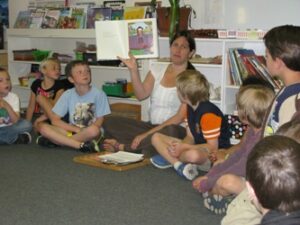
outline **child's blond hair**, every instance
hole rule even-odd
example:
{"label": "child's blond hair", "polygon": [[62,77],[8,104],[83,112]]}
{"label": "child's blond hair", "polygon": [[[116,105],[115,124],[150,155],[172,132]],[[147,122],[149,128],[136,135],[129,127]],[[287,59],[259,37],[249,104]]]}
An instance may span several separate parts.
{"label": "child's blond hair", "polygon": [[268,109],[274,97],[274,92],[269,88],[265,87],[261,85],[248,85],[244,87],[241,87],[237,95],[236,102],[238,111],[238,115],[241,120],[245,120],[249,123],[256,128],[261,128],[263,124],[264,119]]}
{"label": "child's blond hair", "polygon": [[45,70],[47,66],[55,64],[56,65],[60,68],[60,61],[58,59],[54,58],[48,58],[46,59],[45,59],[40,63],[39,70],[42,73],[44,73],[44,69]]}
{"label": "child's blond hair", "polygon": [[277,135],[283,135],[291,138],[295,140],[300,143],[300,118],[295,118],[297,119],[292,119],[292,120],[280,126],[276,132]]}
{"label": "child's blond hair", "polygon": [[178,91],[183,98],[187,98],[191,103],[192,105],[196,105],[199,102],[204,102],[209,100],[209,83],[204,75],[199,72],[200,71],[192,70],[186,70],[177,75],[176,80],[176,86]]}

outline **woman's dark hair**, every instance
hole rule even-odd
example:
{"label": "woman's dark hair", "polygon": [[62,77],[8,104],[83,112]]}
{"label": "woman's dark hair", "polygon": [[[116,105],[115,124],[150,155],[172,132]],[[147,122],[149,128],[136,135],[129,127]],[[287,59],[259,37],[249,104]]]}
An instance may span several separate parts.
{"label": "woman's dark hair", "polygon": [[191,51],[195,50],[196,52],[196,45],[195,40],[192,36],[190,32],[186,30],[182,30],[182,31],[177,32],[173,37],[170,42],[170,45],[172,45],[172,44],[176,39],[181,37],[185,37],[187,41],[189,44],[190,51]]}
{"label": "woman's dark hair", "polygon": [[[188,42],[190,51],[191,51],[195,50],[196,52],[196,44],[195,40],[192,36],[190,32],[186,30],[182,30],[182,31],[177,32],[173,37],[170,42],[170,45],[172,45],[174,41],[178,38],[182,37],[186,38],[187,42]],[[188,60],[187,70],[196,70],[196,69]]]}

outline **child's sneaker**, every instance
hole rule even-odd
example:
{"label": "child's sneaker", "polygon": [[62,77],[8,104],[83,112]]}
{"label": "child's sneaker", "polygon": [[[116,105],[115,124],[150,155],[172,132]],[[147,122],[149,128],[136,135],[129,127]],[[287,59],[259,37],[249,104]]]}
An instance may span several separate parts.
{"label": "child's sneaker", "polygon": [[156,167],[162,169],[166,169],[172,167],[172,165],[160,155],[158,155],[160,154],[156,155],[150,158],[150,162]]}
{"label": "child's sneaker", "polygon": [[234,196],[231,195],[229,196],[224,197],[220,195],[210,195],[204,196],[203,194],[204,200],[204,206],[208,209],[216,214],[225,214],[228,206],[231,201],[233,200]]}
{"label": "child's sneaker", "polygon": [[188,180],[193,180],[196,176],[197,178],[198,174],[197,165],[188,163],[190,164],[181,163],[181,165],[176,169],[175,169],[178,175],[179,175],[187,179]]}
{"label": "child's sneaker", "polygon": [[32,138],[30,134],[31,133],[25,132],[20,134],[19,134],[15,142],[13,143],[16,144],[27,144],[31,143]]}
{"label": "child's sneaker", "polygon": [[52,142],[48,139],[40,135],[41,136],[38,136],[36,140],[36,144],[37,144],[44,147],[53,148],[59,146],[57,145],[56,144]]}
{"label": "child's sneaker", "polygon": [[79,150],[84,153],[90,153],[97,152],[96,147],[97,149],[96,145],[97,147],[97,143],[93,141],[88,141],[90,142],[86,142],[82,143]]}

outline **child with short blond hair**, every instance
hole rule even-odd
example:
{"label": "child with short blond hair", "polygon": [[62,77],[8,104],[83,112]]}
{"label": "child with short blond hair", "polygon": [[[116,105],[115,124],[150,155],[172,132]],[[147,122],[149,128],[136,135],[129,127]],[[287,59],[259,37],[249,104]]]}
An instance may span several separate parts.
{"label": "child with short blond hair", "polygon": [[198,178],[193,181],[193,187],[201,193],[209,192],[210,194],[221,195],[219,196],[208,196],[204,201],[206,207],[218,214],[225,213],[229,199],[221,199],[224,197],[232,195],[234,196],[240,193],[245,187],[245,182],[244,182],[246,162],[247,158],[253,147],[261,138],[262,124],[268,109],[274,97],[274,92],[270,89],[261,85],[248,85],[239,89],[236,100],[239,118],[243,124],[247,124],[248,127],[246,132],[238,146],[238,148],[224,161],[212,167],[206,175]]}
{"label": "child with short blond hair", "polygon": [[57,59],[53,58],[48,58],[41,62],[39,69],[43,76],[41,79],[37,79],[32,83],[31,87],[31,91],[29,103],[26,113],[26,119],[31,121],[34,114],[39,115],[44,114],[46,119],[49,113],[54,105],[58,99],[62,94],[64,92],[64,88],[63,83],[59,80],[60,76],[60,63]]}
{"label": "child with short blond hair", "polygon": [[228,126],[223,114],[219,108],[209,101],[209,84],[205,76],[198,71],[187,70],[179,74],[176,78],[176,85],[180,102],[187,104],[187,120],[188,124],[186,137],[182,140],[159,133],[155,133],[152,138],[152,144],[160,155],[155,156],[151,158],[152,165],[162,169],[173,166],[177,173],[189,180],[194,179],[198,174],[198,165],[206,165],[206,167],[210,167],[210,161],[208,158],[209,153],[217,151],[220,148],[226,148],[230,147]]}
{"label": "child with short blond hair", "polygon": [[0,68],[0,144],[27,144],[31,142],[31,137],[30,132],[32,128],[32,124],[28,121],[20,118],[20,102],[19,98],[15,93],[11,92],[11,87],[12,89],[10,77],[8,73],[4,68]]}

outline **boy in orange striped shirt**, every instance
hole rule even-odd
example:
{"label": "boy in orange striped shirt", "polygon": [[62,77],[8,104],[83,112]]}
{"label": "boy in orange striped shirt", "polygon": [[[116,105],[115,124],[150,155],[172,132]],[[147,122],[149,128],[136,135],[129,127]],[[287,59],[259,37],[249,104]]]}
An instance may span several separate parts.
{"label": "boy in orange striped shirt", "polygon": [[210,168],[211,163],[208,158],[209,154],[216,152],[220,148],[228,148],[230,145],[230,136],[228,126],[223,114],[219,108],[209,101],[209,84],[205,76],[198,71],[187,70],[179,74],[176,79],[176,85],[179,98],[181,102],[187,104],[187,136],[182,140],[158,133],[154,134],[152,138],[152,143],[159,154],[150,159],[153,165],[161,169],[168,168],[173,166],[177,173],[189,180],[193,180],[198,174],[198,165],[204,166],[206,171]]}

